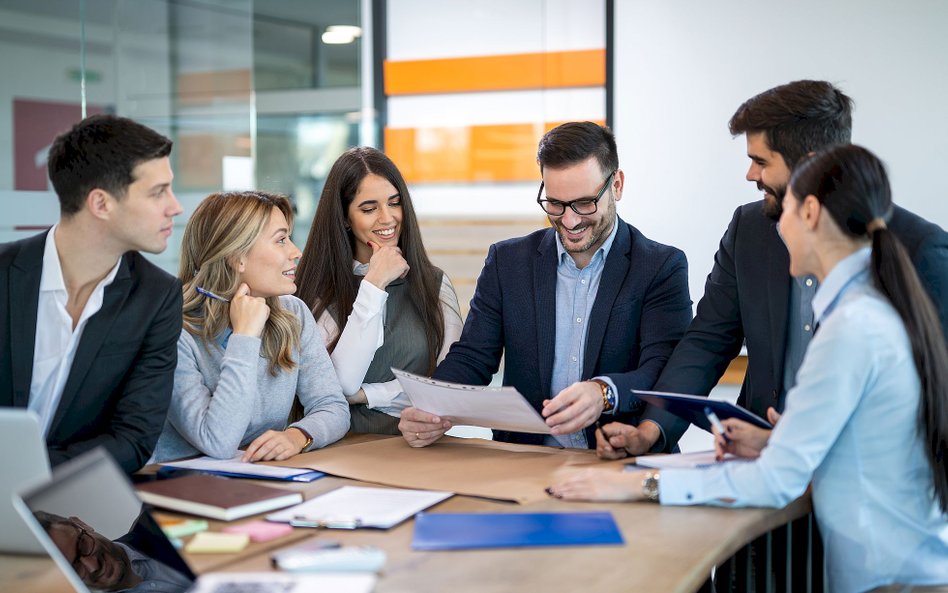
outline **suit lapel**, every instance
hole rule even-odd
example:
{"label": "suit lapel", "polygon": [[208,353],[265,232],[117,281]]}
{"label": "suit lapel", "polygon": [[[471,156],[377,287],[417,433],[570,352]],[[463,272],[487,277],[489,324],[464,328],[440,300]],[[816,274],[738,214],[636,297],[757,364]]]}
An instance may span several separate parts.
{"label": "suit lapel", "polygon": [[609,320],[614,304],[630,270],[631,234],[628,225],[617,217],[616,223],[618,227],[617,233],[604,265],[596,297],[590,315],[582,375],[583,379],[593,376],[603,343]]}
{"label": "suit lapel", "polygon": [[774,382],[774,388],[779,394],[782,384],[785,353],[789,300],[790,281],[789,272],[789,254],[777,231],[776,223],[771,223],[768,238],[768,296],[769,302],[774,304],[767,308],[770,312],[770,332],[773,356]]}
{"label": "suit lapel", "polygon": [[537,330],[537,344],[539,359],[539,374],[541,393],[545,399],[550,393],[554,358],[556,316],[556,290],[557,268],[556,231],[550,228],[542,239],[537,250],[533,271],[534,277],[535,322]]}
{"label": "suit lapel", "polygon": [[88,320],[82,333],[60,402],[50,427],[51,434],[63,418],[67,409],[79,390],[88,371],[96,357],[106,337],[110,332],[128,296],[132,285],[127,256],[123,256],[115,278],[111,284],[105,288],[101,309]]}
{"label": "suit lapel", "polygon": [[12,265],[9,283],[9,318],[12,371],[13,403],[14,407],[27,407],[31,388],[39,292],[42,273],[43,256],[47,232],[26,243]]}

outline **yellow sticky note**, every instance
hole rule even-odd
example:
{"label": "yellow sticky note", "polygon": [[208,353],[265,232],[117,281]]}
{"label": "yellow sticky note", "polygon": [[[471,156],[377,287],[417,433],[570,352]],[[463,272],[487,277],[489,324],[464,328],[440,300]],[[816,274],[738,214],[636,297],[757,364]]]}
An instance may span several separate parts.
{"label": "yellow sticky note", "polygon": [[235,534],[205,531],[198,533],[189,541],[185,547],[185,552],[199,554],[203,553],[207,554],[236,553],[242,551],[249,543],[250,539],[248,534]]}

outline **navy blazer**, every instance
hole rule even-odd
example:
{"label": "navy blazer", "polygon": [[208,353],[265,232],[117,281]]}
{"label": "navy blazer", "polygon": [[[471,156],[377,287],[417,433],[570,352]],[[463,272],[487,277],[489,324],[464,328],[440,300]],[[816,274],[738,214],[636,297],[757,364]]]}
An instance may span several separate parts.
{"label": "navy blazer", "polygon": [[[434,378],[465,384],[487,385],[505,356],[503,384],[515,387],[539,412],[543,401],[557,394],[550,393],[554,358],[557,263],[556,231],[550,227],[523,237],[492,244],[478,281],[461,337],[435,371]],[[607,375],[621,392],[652,387],[674,347],[687,327],[692,315],[688,286],[686,257],[682,251],[650,240],[630,225],[617,218],[617,233],[604,266],[599,287],[590,315],[582,378]],[[495,431],[495,439],[511,442],[542,444],[543,435]],[[641,402],[625,402],[617,412],[616,420],[635,423],[641,413]],[[593,426],[586,428],[587,443],[594,449]]]}
{"label": "navy blazer", "polygon": [[[777,405],[783,379],[790,289],[789,254],[777,231],[777,223],[763,213],[763,200],[738,207],[721,241],[694,319],[685,336],[675,350],[656,385],[655,390],[692,394],[707,395],[716,384],[746,340],[748,364],[738,403],[764,418],[768,407]],[[900,207],[895,207],[888,226],[906,247],[923,283],[932,297],[944,329],[948,324],[948,232]],[[666,427],[666,450],[674,445],[687,427],[687,422],[672,418],[663,412],[650,409],[647,416]]]}
{"label": "navy blazer", "polygon": [[[87,321],[59,404],[49,428],[47,446],[51,464],[56,465],[102,444],[126,472],[131,473],[141,468],[149,459],[162,429],[170,400],[177,357],[177,341],[182,325],[182,293],[179,281],[147,261],[137,251],[124,254],[114,280],[105,290],[101,309]],[[0,245],[0,406],[25,408],[29,401],[33,364],[39,291],[47,232],[19,241]]]}

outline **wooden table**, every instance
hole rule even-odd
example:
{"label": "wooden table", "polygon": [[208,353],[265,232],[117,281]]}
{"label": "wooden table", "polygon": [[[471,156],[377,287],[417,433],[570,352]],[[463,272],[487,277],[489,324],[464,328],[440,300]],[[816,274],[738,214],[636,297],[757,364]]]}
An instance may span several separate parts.
{"label": "wooden table", "polygon": [[[270,570],[269,554],[273,549],[312,538],[337,540],[344,545],[375,545],[389,555],[375,591],[381,592],[475,592],[484,593],[516,590],[531,591],[606,591],[693,592],[709,577],[711,568],[757,537],[810,511],[810,499],[801,498],[782,509],[723,509],[707,507],[664,507],[651,503],[572,503],[553,499],[522,505],[457,495],[428,510],[435,512],[511,512],[611,510],[627,543],[622,546],[599,546],[436,552],[411,550],[413,520],[386,531],[366,530],[316,530],[296,529],[289,537],[265,544],[253,544],[240,555],[184,555],[196,573]],[[0,556],[0,591],[20,593],[70,591],[48,558]],[[302,491],[308,498],[348,484],[362,483],[328,476],[309,484],[280,484],[284,488]],[[220,528],[224,523],[210,521],[212,530]]]}

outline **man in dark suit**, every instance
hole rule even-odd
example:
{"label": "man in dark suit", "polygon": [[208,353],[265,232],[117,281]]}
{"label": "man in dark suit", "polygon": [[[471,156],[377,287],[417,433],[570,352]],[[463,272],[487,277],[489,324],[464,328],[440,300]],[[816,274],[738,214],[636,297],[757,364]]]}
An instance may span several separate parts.
{"label": "man in dark suit", "polygon": [[[751,163],[745,178],[764,192],[763,200],[738,207],[723,237],[693,321],[655,385],[655,390],[707,396],[746,342],[748,366],[738,403],[765,418],[770,407],[780,413],[815,327],[810,303],[819,285],[815,277],[790,278],[789,255],[777,232],[782,200],[794,165],[814,151],[830,145],[851,142],[852,100],[829,82],[802,80],[772,88],[744,102],[732,117],[729,125],[732,135],[744,134]],[[948,327],[948,232],[896,205],[887,225],[906,247],[940,315],[943,328]],[[609,445],[599,450],[604,457],[636,455],[655,447],[670,451],[687,427],[687,423],[650,408],[646,416],[666,426],[664,444],[641,438],[640,431],[632,426],[609,425],[603,428],[610,434]]]}
{"label": "man in dark suit", "polygon": [[[545,134],[537,154],[543,180],[537,200],[553,227],[491,246],[460,338],[433,374],[438,379],[467,384],[488,384],[505,356],[503,384],[514,386],[545,417],[553,436],[496,431],[495,438],[503,441],[583,448],[595,446],[594,424],[602,416],[636,423],[642,406],[618,406],[618,394],[633,388],[650,389],[691,318],[686,259],[680,250],[653,242],[615,214],[624,189],[624,174],[619,167],[614,137],[607,128],[587,122],[564,124]],[[410,407],[402,412],[399,428],[411,446],[424,446],[435,441],[450,427],[450,422]],[[641,431],[659,438],[660,425],[651,423]]]}
{"label": "man in dark suit", "polygon": [[55,465],[100,445],[104,446],[126,472],[135,472],[148,461],[163,425],[171,394],[176,357],[176,343],[181,327],[181,283],[143,258],[137,251],[159,253],[166,248],[174,217],[183,210],[171,190],[170,140],[143,125],[116,116],[91,116],[57,138],[49,151],[48,172],[60,202],[61,218],[48,232],[0,246],[0,406],[26,407],[38,413],[44,431],[51,463]]}

